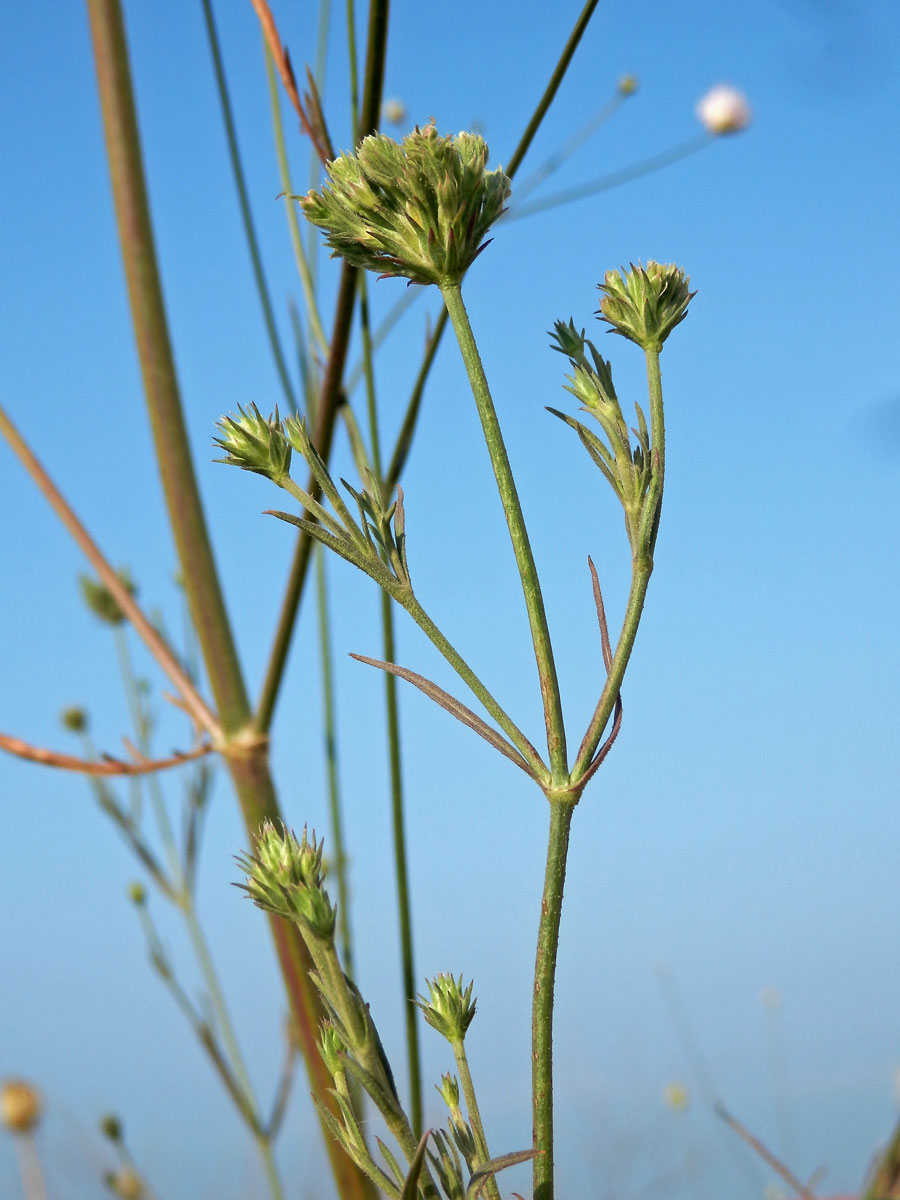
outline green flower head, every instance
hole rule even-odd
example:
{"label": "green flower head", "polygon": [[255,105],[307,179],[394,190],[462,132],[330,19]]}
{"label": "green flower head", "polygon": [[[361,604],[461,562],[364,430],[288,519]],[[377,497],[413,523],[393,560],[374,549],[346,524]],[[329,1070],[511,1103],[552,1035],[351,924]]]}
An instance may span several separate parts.
{"label": "green flower head", "polygon": [[421,284],[456,284],[487,243],[484,236],[503,211],[510,191],[510,181],[501,169],[486,171],[488,148],[481,136],[463,131],[455,137],[439,135],[433,124],[415,128],[400,144],[380,133],[365,137],[354,154],[343,154],[328,165],[328,178],[323,188],[298,199],[306,217],[324,231],[331,250],[353,265],[378,272],[380,276],[400,276]]}
{"label": "green flower head", "polygon": [[225,415],[216,423],[221,434],[214,439],[214,444],[225,452],[225,457],[214,461],[238,466],[242,468],[265,476],[277,482],[285,478],[289,473],[292,452],[291,447],[284,434],[277,407],[273,415],[265,418],[256,405],[252,403],[247,410],[239,406],[237,415]]}
{"label": "green flower head", "polygon": [[472,998],[473,982],[463,989],[462,974],[458,981],[451,975],[441,973],[427,983],[429,993],[428,997],[421,996],[417,1001],[427,1023],[452,1043],[463,1040],[476,1011],[476,1000]]}
{"label": "green flower head", "polygon": [[645,267],[630,265],[630,270],[607,271],[603,282],[598,286],[603,295],[598,316],[612,326],[612,330],[631,340],[646,350],[659,350],[671,332],[686,316],[688,304],[696,293],[689,290],[689,277],[674,264],[663,264],[650,260]]}
{"label": "green flower head", "polygon": [[270,822],[264,822],[259,831],[255,855],[241,855],[236,859],[246,875],[246,884],[240,885],[258,906],[298,924],[308,933],[320,939],[331,941],[337,914],[324,888],[323,847],[313,834],[310,841],[304,828],[301,840],[285,828],[279,830]]}

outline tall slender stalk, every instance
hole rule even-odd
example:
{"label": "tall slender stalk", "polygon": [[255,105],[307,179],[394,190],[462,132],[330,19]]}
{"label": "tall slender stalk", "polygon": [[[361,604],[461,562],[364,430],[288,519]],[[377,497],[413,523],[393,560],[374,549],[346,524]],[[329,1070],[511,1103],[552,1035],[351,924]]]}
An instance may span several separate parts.
{"label": "tall slender stalk", "polygon": [[554,1181],[552,1034],[556,962],[570,828],[574,807],[573,803],[550,799],[550,828],[535,963],[532,1028],[532,1071],[533,1147],[538,1153],[533,1166],[533,1200],[552,1200]]}
{"label": "tall slender stalk", "polygon": [[[409,1108],[411,1125],[416,1139],[421,1136],[423,1123],[422,1081],[419,1040],[418,1009],[415,1000],[416,989],[411,907],[405,824],[399,709],[396,677],[385,671],[386,736],[388,751],[391,799],[391,812],[401,956],[401,975],[410,1095]],[[361,273],[359,281],[360,293],[360,317],[372,463],[372,467],[380,489],[384,489],[383,472],[378,423],[368,289],[365,273]],[[385,662],[395,663],[395,639],[393,606],[390,596],[381,589],[379,598],[381,615],[383,655]]]}
{"label": "tall slender stalk", "polygon": [[543,702],[549,758],[555,784],[561,784],[568,780],[566,740],[559,687],[540,584],[514,480],[484,370],[471,328],[459,285],[444,284],[441,288],[450,320],[455,331],[478,410],[507,522],[520,577],[530,625]]}
{"label": "tall slender stalk", "polygon": [[[156,259],[131,82],[124,25],[119,0],[88,0],[97,77],[124,266],[146,397],[166,501],[191,614],[227,743],[225,757],[251,838],[255,838],[264,819],[279,821],[281,816],[268,764],[266,738],[245,735],[251,712],[214,562],[185,427]],[[271,924],[313,1091],[331,1110],[337,1110],[317,1044],[317,1028],[322,1006],[309,977],[310,957],[297,931],[273,918]],[[372,1185],[330,1139],[323,1121],[326,1144],[339,1193],[346,1200],[369,1200]]]}
{"label": "tall slender stalk", "polygon": [[325,751],[330,816],[334,850],[332,862],[337,885],[338,903],[338,926],[341,948],[341,958],[348,976],[354,978],[354,961],[350,922],[349,888],[347,878],[347,863],[340,798],[333,678],[327,577],[324,551],[319,546],[316,551],[316,581],[322,685]]}
{"label": "tall slender stalk", "polygon": [[278,332],[249,201],[249,197],[237,140],[237,135],[211,0],[201,0],[227,142],[228,150],[255,283],[262,311],[265,326],[277,372],[289,410],[296,409],[297,404]]}

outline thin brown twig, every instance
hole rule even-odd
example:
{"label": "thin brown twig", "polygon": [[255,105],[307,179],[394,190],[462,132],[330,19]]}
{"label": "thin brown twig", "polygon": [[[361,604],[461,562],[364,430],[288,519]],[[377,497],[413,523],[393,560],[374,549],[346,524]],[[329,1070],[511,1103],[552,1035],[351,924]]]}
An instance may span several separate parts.
{"label": "thin brown twig", "polygon": [[218,721],[159,632],[145,615],[76,514],[0,405],[0,430],[24,467],[92,566],[122,612],[130,621],[150,652],[182,697],[185,708],[196,723],[210,734],[215,743],[221,741],[223,734]]}
{"label": "thin brown twig", "polygon": [[214,751],[215,747],[211,742],[204,742],[188,752],[176,752],[168,758],[152,760],[144,756],[132,746],[128,745],[129,752],[134,755],[134,761],[129,762],[104,753],[100,760],[89,760],[32,745],[16,737],[0,733],[0,749],[20,758],[47,766],[93,776],[135,776],[148,774],[196,760]]}
{"label": "thin brown twig", "polygon": [[319,139],[307,115],[300,97],[294,72],[286,46],[282,42],[273,16],[266,0],[249,0],[258,17],[264,37],[291,103],[298,115],[303,130],[310,139],[323,166],[329,161],[326,149]]}
{"label": "thin brown twig", "polygon": [[731,1114],[721,1102],[715,1102],[714,1112],[771,1167],[805,1200],[816,1200],[815,1194],[801,1181],[756,1137],[735,1117]]}

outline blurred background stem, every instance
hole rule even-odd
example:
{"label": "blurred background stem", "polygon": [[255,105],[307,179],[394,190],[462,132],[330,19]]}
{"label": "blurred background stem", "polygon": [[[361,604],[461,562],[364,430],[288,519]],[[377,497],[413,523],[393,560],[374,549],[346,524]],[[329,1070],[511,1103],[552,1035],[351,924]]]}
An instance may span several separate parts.
{"label": "blurred background stem", "polygon": [[[254,841],[264,819],[282,820],[269,767],[266,737],[246,738],[251,712],[211,548],[184,421],[158,271],[131,80],[123,18],[118,0],[87,0],[96,70],[122,255],[146,398],[168,512],[193,623],[197,631],[206,670],[226,739],[232,746],[237,735],[244,735],[238,750],[225,749],[224,757],[236,789],[250,838]],[[322,1015],[321,1003],[309,977],[311,960],[297,931],[273,919],[271,923],[313,1091],[328,1108],[335,1109],[329,1078],[317,1048],[317,1027]],[[324,1138],[339,1194],[346,1200],[369,1200],[372,1185],[329,1138],[323,1123]]]}

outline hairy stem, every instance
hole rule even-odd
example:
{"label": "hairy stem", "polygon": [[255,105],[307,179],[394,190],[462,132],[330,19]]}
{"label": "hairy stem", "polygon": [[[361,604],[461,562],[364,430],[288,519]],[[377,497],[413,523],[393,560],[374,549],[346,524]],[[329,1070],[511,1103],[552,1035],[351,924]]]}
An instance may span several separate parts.
{"label": "hairy stem", "polygon": [[[477,1169],[490,1160],[490,1154],[468,1062],[463,1039],[461,1038],[452,1042],[452,1046],[466,1105],[468,1119],[472,1132],[479,1160],[474,1164]],[[492,1176],[485,1186],[485,1193],[493,1200],[500,1200],[500,1192],[495,1178]]]}
{"label": "hairy stem", "polygon": [[556,961],[570,827],[575,806],[570,802],[550,798],[550,826],[535,966],[532,1025],[532,1069],[533,1147],[537,1153],[533,1169],[533,1200],[553,1200],[554,1174],[553,1135],[552,1027]]}
{"label": "hairy stem", "polygon": [[561,785],[568,777],[566,742],[559,687],[540,584],[516,487],[487,381],[462,298],[459,285],[443,285],[441,289],[450,319],[455,331],[477,407],[507,522],[520,577],[528,615],[538,672],[544,711],[549,759],[554,781]]}

